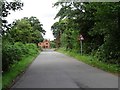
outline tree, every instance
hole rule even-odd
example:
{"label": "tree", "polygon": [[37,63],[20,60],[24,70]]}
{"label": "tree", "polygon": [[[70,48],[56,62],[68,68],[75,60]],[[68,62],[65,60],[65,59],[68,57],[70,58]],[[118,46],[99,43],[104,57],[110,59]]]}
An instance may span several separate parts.
{"label": "tree", "polygon": [[[33,31],[32,36],[35,37],[36,35],[36,39],[34,39],[34,43],[42,42],[43,40],[43,36],[41,35],[46,33],[46,32],[43,28],[42,26],[44,25],[40,23],[39,19],[37,19],[37,17],[32,16],[29,18],[25,17],[24,19],[28,21],[33,28],[32,29],[32,33]],[[34,33],[35,31],[36,33]],[[38,32],[39,33],[37,33],[37,32]]]}
{"label": "tree", "polygon": [[56,39],[55,40],[57,48],[60,47],[60,41],[61,35],[64,31],[66,26],[66,22],[67,21],[63,20],[62,21],[54,23],[51,27],[51,29],[53,32],[53,34]]}
{"label": "tree", "polygon": [[44,25],[40,23],[39,19],[35,18],[37,17],[32,16],[29,18],[25,17],[24,19],[28,20],[33,28],[33,31],[36,31],[37,30],[44,34],[45,34],[46,31],[41,27]]}
{"label": "tree", "polygon": [[41,41],[43,40],[42,34],[41,33],[43,32],[39,32],[43,30],[43,28],[41,26],[37,27],[35,22],[32,22],[32,25],[31,22],[30,23],[29,19],[24,18],[20,20],[18,20],[16,21],[14,25],[13,25],[9,31],[5,36],[6,38],[7,35],[11,35],[9,36],[13,39],[10,41],[16,42],[31,43],[36,43],[36,44]]}
{"label": "tree", "polygon": [[2,35],[7,31],[5,30],[9,30],[11,26],[11,24],[8,24],[7,20],[4,18],[7,17],[9,15],[11,10],[14,11],[18,10],[22,10],[23,4],[23,3],[19,1],[9,2],[5,1],[7,0],[4,0],[0,1],[0,6],[1,4],[0,8],[1,6],[0,11],[2,12],[0,16],[1,16],[1,22],[2,20],[1,26],[2,24],[2,30],[0,32],[1,36]]}
{"label": "tree", "polygon": [[[81,33],[83,35],[85,39],[83,44],[84,54],[91,54],[97,56],[99,60],[101,60],[110,63],[117,63],[119,62],[120,48],[120,44],[119,46],[120,41],[119,36],[120,38],[120,31],[118,28],[119,17],[119,13],[118,11],[120,7],[120,4],[116,2],[115,3],[101,2],[97,3],[87,2],[83,3],[75,2],[70,1],[72,2],[57,2],[53,5],[56,6],[61,6],[61,8],[59,12],[57,13],[55,18],[59,18],[59,23],[63,20],[67,19],[67,24],[61,36],[61,42],[59,43],[65,43],[62,45],[69,48],[66,50],[75,49],[75,48],[75,47],[79,47],[79,42],[78,44],[76,40],[77,38]],[[76,45],[74,44],[76,41]],[[114,44],[114,45],[111,44],[115,43]],[[76,48],[77,50],[80,50],[78,49]],[[72,48],[73,46],[74,48]]]}

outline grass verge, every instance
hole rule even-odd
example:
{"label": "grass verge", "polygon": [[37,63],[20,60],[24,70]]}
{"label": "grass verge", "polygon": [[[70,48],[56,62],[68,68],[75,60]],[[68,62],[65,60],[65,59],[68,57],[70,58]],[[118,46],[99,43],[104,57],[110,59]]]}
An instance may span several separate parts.
{"label": "grass verge", "polygon": [[96,58],[92,56],[85,55],[81,55],[78,53],[77,53],[70,51],[66,51],[62,48],[61,48],[57,50],[58,52],[63,53],[69,56],[73,57],[78,60],[90,65],[94,67],[96,67],[103,70],[111,73],[118,76],[120,73],[119,74],[120,70],[120,66],[119,68],[118,65],[105,63],[101,61],[100,61]]}
{"label": "grass verge", "polygon": [[20,61],[19,62],[14,64],[10,69],[11,70],[7,72],[2,75],[2,89],[4,90],[10,87],[11,85],[17,77],[18,76],[24,71],[25,71],[25,70],[32,62],[38,55],[40,53],[38,53],[34,55],[29,56],[31,55],[25,57]]}

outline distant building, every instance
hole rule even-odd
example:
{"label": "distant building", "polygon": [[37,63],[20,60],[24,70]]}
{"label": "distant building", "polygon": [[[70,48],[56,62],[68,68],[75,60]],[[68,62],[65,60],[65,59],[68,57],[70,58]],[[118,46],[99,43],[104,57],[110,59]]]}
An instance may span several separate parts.
{"label": "distant building", "polygon": [[38,45],[39,46],[42,48],[50,48],[50,40],[44,40],[43,42],[39,42]]}

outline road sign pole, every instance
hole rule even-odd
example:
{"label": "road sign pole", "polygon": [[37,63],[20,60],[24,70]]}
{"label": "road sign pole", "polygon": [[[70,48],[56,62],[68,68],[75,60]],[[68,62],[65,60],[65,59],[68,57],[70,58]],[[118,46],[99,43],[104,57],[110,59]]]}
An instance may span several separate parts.
{"label": "road sign pole", "polygon": [[81,56],[82,54],[82,40],[80,40],[81,48]]}
{"label": "road sign pole", "polygon": [[82,54],[82,42],[84,39],[82,35],[79,36],[79,37],[81,49],[81,56]]}

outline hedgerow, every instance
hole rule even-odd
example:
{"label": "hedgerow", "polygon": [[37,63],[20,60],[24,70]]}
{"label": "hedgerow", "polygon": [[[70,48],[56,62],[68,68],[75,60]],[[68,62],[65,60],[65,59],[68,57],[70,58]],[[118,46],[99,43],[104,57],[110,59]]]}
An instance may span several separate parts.
{"label": "hedgerow", "polygon": [[17,42],[13,44],[12,44],[8,42],[7,42],[3,44],[2,49],[2,69],[4,72],[8,70],[9,70],[9,69],[13,64],[18,62],[18,61],[22,60],[23,57],[29,55],[33,55],[37,53],[38,53],[38,49],[36,45],[31,43],[29,44],[24,44],[21,42]]}

